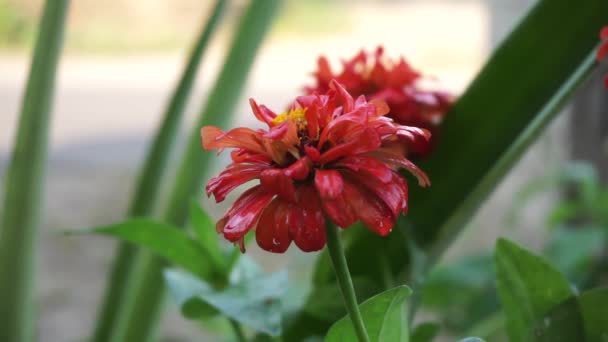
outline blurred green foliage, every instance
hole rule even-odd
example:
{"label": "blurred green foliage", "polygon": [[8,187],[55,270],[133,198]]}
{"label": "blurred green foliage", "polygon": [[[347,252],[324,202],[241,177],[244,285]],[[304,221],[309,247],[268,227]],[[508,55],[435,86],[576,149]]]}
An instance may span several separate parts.
{"label": "blurred green foliage", "polygon": [[23,7],[18,5],[15,1],[7,0],[0,0],[0,48],[4,48],[23,47],[29,44],[33,39],[36,20],[27,14]]}

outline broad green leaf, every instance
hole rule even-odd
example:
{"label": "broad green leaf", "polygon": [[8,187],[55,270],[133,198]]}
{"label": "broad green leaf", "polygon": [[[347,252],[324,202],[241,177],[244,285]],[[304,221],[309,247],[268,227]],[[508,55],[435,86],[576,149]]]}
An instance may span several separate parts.
{"label": "broad green leaf", "polygon": [[209,256],[214,264],[220,267],[226,267],[226,261],[219,244],[217,232],[215,228],[215,223],[212,219],[200,206],[197,200],[192,200],[190,208],[190,224],[195,234],[200,245],[208,252]]}
{"label": "broad green leaf", "polygon": [[542,342],[569,341],[603,342],[608,340],[608,288],[601,288],[588,291],[578,296],[571,297],[550,310],[545,316],[537,320],[531,333],[534,341]]}
{"label": "broad green leaf", "polygon": [[287,287],[287,274],[283,271],[268,275],[263,275],[242,279],[237,283],[232,284],[221,290],[214,289],[206,283],[184,272],[169,269],[165,273],[165,279],[173,297],[181,308],[183,315],[191,319],[199,319],[209,304],[225,315],[258,331],[277,337],[281,331],[281,299]]}
{"label": "broad green leaf", "polygon": [[413,331],[410,337],[410,342],[432,342],[438,334],[440,328],[437,323],[429,322],[425,322],[417,325]]}
{"label": "broad green leaf", "polygon": [[116,224],[92,229],[90,232],[112,236],[148,249],[154,253],[185,269],[203,279],[209,279],[213,273],[220,270],[213,269],[214,265],[208,263],[209,255],[196,241],[192,239],[183,231],[171,225],[149,219],[131,219],[124,222]]}
{"label": "broad green leaf", "polygon": [[532,326],[536,320],[542,317],[553,307],[572,295],[572,291],[569,284],[562,274],[541,258],[505,239],[500,239],[497,243],[495,257],[497,276],[497,286],[499,295],[506,318],[507,333],[512,341],[530,341],[529,336]]}
{"label": "broad green leaf", "polygon": [[[69,0],[46,0],[44,4],[27,82],[21,104],[18,127],[15,138],[14,147],[4,182],[3,208],[0,209],[0,341],[13,341],[28,342],[34,339],[36,328],[35,280],[38,245],[38,235],[42,205],[51,116],[57,66],[60,58],[66,20],[69,4]],[[3,7],[0,11],[7,11]],[[1,115],[8,115],[5,111]]]}
{"label": "broad green leaf", "polygon": [[[411,295],[412,291],[406,286],[399,286],[379,294],[371,298],[359,305],[362,317],[371,342],[397,341],[406,342],[409,340],[409,335],[406,311],[404,305],[407,298]],[[357,341],[352,323],[348,315],[335,323],[329,330],[325,340],[327,342]]]}

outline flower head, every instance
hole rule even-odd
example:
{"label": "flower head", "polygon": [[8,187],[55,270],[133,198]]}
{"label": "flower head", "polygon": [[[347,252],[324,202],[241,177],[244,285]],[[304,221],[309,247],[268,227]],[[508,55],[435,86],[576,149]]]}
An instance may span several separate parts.
{"label": "flower head", "polygon": [[235,128],[226,132],[210,125],[201,129],[203,149],[216,149],[233,148],[231,155],[232,163],[216,177],[211,179],[206,187],[207,194],[219,202],[223,201],[228,193],[243,183],[254,180],[260,181],[241,195],[217,223],[216,228],[228,240],[240,244],[243,251],[243,237],[250,229],[255,229],[257,243],[265,250],[278,253],[285,252],[292,241],[303,251],[315,251],[324,248],[326,219],[345,229],[360,220],[378,234],[385,235],[390,232],[398,215],[407,211],[408,189],[407,182],[397,170],[402,167],[416,176],[420,185],[425,186],[430,184],[427,176],[403,155],[403,145],[430,138],[427,130],[400,125],[384,115],[389,111],[384,102],[376,100],[368,102],[362,95],[355,100],[338,82],[331,81],[328,92],[322,95],[317,94],[298,97],[288,111],[278,114],[250,99],[250,105],[256,118],[267,125],[268,129]]}
{"label": "flower head", "polygon": [[[601,44],[599,49],[597,52],[597,58],[598,62],[600,62],[607,57],[608,57],[608,26],[604,26],[600,32],[600,39],[602,40],[602,44]],[[604,84],[607,89],[608,87],[608,75],[606,75],[604,79]]]}
{"label": "flower head", "polygon": [[[322,55],[318,60],[318,69],[314,74],[316,81],[316,86],[306,88],[307,94],[323,93],[329,89],[329,84],[332,79],[336,79],[354,97],[364,95],[369,99],[380,99],[386,101],[390,109],[389,117],[399,124],[425,128],[436,134],[436,129],[453,102],[452,98],[447,92],[422,90],[417,83],[421,78],[421,74],[410,66],[403,57],[396,61],[385,58],[383,48],[379,46],[374,54],[362,51],[350,60],[343,62],[343,69],[341,73],[333,73],[327,59]],[[433,141],[425,141],[410,145],[411,151],[407,154],[415,157],[421,157],[426,155],[431,151]]]}

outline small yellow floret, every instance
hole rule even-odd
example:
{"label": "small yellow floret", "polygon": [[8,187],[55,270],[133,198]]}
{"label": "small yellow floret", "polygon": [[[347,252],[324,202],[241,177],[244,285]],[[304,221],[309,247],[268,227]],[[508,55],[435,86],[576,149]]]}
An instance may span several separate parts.
{"label": "small yellow floret", "polygon": [[282,123],[287,120],[293,121],[297,126],[299,130],[303,130],[307,127],[307,123],[305,115],[307,108],[296,108],[291,110],[288,112],[284,112],[276,116],[272,121],[273,124],[277,125]]}

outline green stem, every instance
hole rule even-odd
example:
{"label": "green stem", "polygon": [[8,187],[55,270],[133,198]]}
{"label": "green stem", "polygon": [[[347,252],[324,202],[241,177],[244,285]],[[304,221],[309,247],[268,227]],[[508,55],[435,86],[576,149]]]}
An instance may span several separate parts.
{"label": "green stem", "polygon": [[247,339],[239,323],[233,319],[229,318],[229,322],[233,330],[236,337],[237,341],[241,342],[245,342],[248,340]]}
{"label": "green stem", "polygon": [[[191,52],[185,69],[166,109],[163,120],[146,158],[138,182],[127,216],[132,217],[151,215],[159,199],[160,185],[166,171],[170,155],[186,104],[190,96],[203,55],[226,7],[226,0],[218,0],[213,9],[207,23],[203,28]],[[109,340],[115,329],[117,319],[124,305],[127,301],[125,297],[128,290],[132,283],[135,260],[138,255],[136,247],[123,241],[118,247],[99,312],[96,326],[91,341],[96,342],[104,342]]]}
{"label": "green stem", "polygon": [[[192,197],[200,193],[205,174],[209,168],[211,153],[203,151],[200,146],[200,128],[205,125],[224,126],[229,122],[257,51],[269,27],[271,21],[281,0],[265,0],[263,1],[251,1],[240,23],[223,67],[214,86],[209,95],[208,101],[199,118],[190,136],[188,146],[176,175],[174,184],[163,219],[167,222],[180,227],[184,226],[187,220],[187,210]],[[112,340],[117,342],[144,341],[150,340],[154,333],[154,328],[162,310],[165,293],[162,271],[166,264],[162,259],[149,253],[144,253],[135,266],[135,276],[133,285],[126,296],[127,300],[118,320],[120,327]]]}
{"label": "green stem", "polygon": [[345,306],[353,324],[357,337],[360,342],[370,342],[369,337],[362,318],[358,305],[354,288],[348,267],[343,248],[339,235],[338,228],[329,222],[326,229],[327,244],[337,280],[343,296]]}
{"label": "green stem", "polygon": [[19,125],[11,161],[7,171],[3,213],[0,223],[1,228],[0,233],[0,341],[26,342],[34,340],[36,310],[34,302],[34,278],[37,249],[38,232],[47,154],[49,124],[50,120],[56,73],[63,40],[65,20],[69,2],[65,0],[47,0],[45,4],[36,42],[24,97],[22,101]]}

